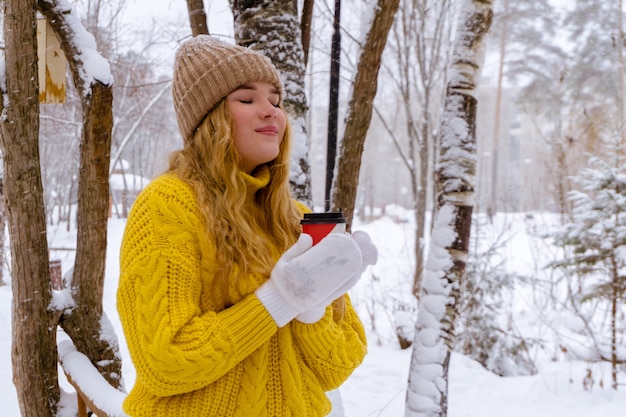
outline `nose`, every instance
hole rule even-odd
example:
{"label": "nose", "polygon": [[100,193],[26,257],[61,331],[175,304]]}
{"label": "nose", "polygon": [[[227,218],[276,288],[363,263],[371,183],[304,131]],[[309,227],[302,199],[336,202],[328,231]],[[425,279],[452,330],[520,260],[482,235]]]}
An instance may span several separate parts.
{"label": "nose", "polygon": [[260,110],[260,114],[262,118],[272,118],[276,117],[277,114],[280,109],[272,104],[271,102],[267,101],[262,106]]}

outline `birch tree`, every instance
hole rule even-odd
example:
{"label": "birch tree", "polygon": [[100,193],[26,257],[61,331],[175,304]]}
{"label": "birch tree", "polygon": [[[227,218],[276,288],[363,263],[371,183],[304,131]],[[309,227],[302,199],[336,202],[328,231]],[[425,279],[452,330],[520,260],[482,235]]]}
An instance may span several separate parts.
{"label": "birch tree", "polygon": [[466,0],[462,7],[448,79],[447,91],[442,115],[436,176],[437,203],[425,271],[420,304],[418,309],[405,408],[405,417],[447,417],[448,401],[448,382],[449,368],[454,339],[454,326],[457,318],[460,284],[466,265],[474,200],[474,188],[476,164],[476,113],[477,101],[474,95],[482,61],[484,41],[493,17],[491,0]]}

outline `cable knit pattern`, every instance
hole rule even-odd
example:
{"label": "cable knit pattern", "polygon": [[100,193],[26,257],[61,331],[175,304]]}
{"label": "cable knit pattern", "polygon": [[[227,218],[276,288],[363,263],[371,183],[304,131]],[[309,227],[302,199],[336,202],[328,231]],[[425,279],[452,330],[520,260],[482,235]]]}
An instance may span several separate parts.
{"label": "cable knit pattern", "polygon": [[[339,322],[334,321],[331,307],[320,321],[309,325],[295,321],[279,329],[254,292],[268,277],[250,276],[229,300],[223,299],[221,291],[215,291],[223,278],[211,274],[216,248],[205,238],[192,189],[173,175],[167,174],[157,178],[140,194],[129,215],[120,253],[121,272],[117,305],[130,352],[137,374],[136,381],[124,404],[125,411],[132,417],[186,416],[221,417],[289,416],[316,417],[328,415],[331,405],[323,392],[339,386],[361,362],[367,351],[363,327],[348,301],[345,317]],[[263,172],[255,178],[242,173],[249,185],[249,204],[254,204],[253,194],[269,182],[268,172]]]}

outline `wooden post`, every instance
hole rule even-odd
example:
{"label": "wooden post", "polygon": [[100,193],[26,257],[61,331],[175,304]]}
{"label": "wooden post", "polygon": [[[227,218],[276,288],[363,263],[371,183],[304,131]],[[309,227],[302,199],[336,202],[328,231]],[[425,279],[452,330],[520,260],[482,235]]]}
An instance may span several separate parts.
{"label": "wooden post", "polygon": [[51,285],[54,290],[63,290],[62,269],[61,260],[57,259],[49,260],[50,275]]}
{"label": "wooden post", "polygon": [[325,203],[324,210],[328,212],[332,206],[331,201],[333,180],[336,161],[337,141],[338,107],[338,101],[340,74],[341,34],[340,22],[341,0],[335,0],[335,4],[333,24],[334,32],[333,30],[331,53],[329,106],[328,116],[327,139],[326,177],[325,190]]}

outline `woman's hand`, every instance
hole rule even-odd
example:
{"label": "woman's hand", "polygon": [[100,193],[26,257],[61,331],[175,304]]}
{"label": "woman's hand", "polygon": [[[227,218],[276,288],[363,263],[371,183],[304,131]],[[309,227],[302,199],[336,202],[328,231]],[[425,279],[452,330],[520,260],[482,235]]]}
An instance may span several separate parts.
{"label": "woman's hand", "polygon": [[363,269],[362,251],[357,240],[346,234],[332,234],[326,237],[313,247],[310,235],[302,234],[297,243],[290,248],[279,260],[271,274],[270,280],[254,292],[281,328],[298,315],[330,300],[340,291],[345,292],[343,288],[351,288],[357,281]]}

